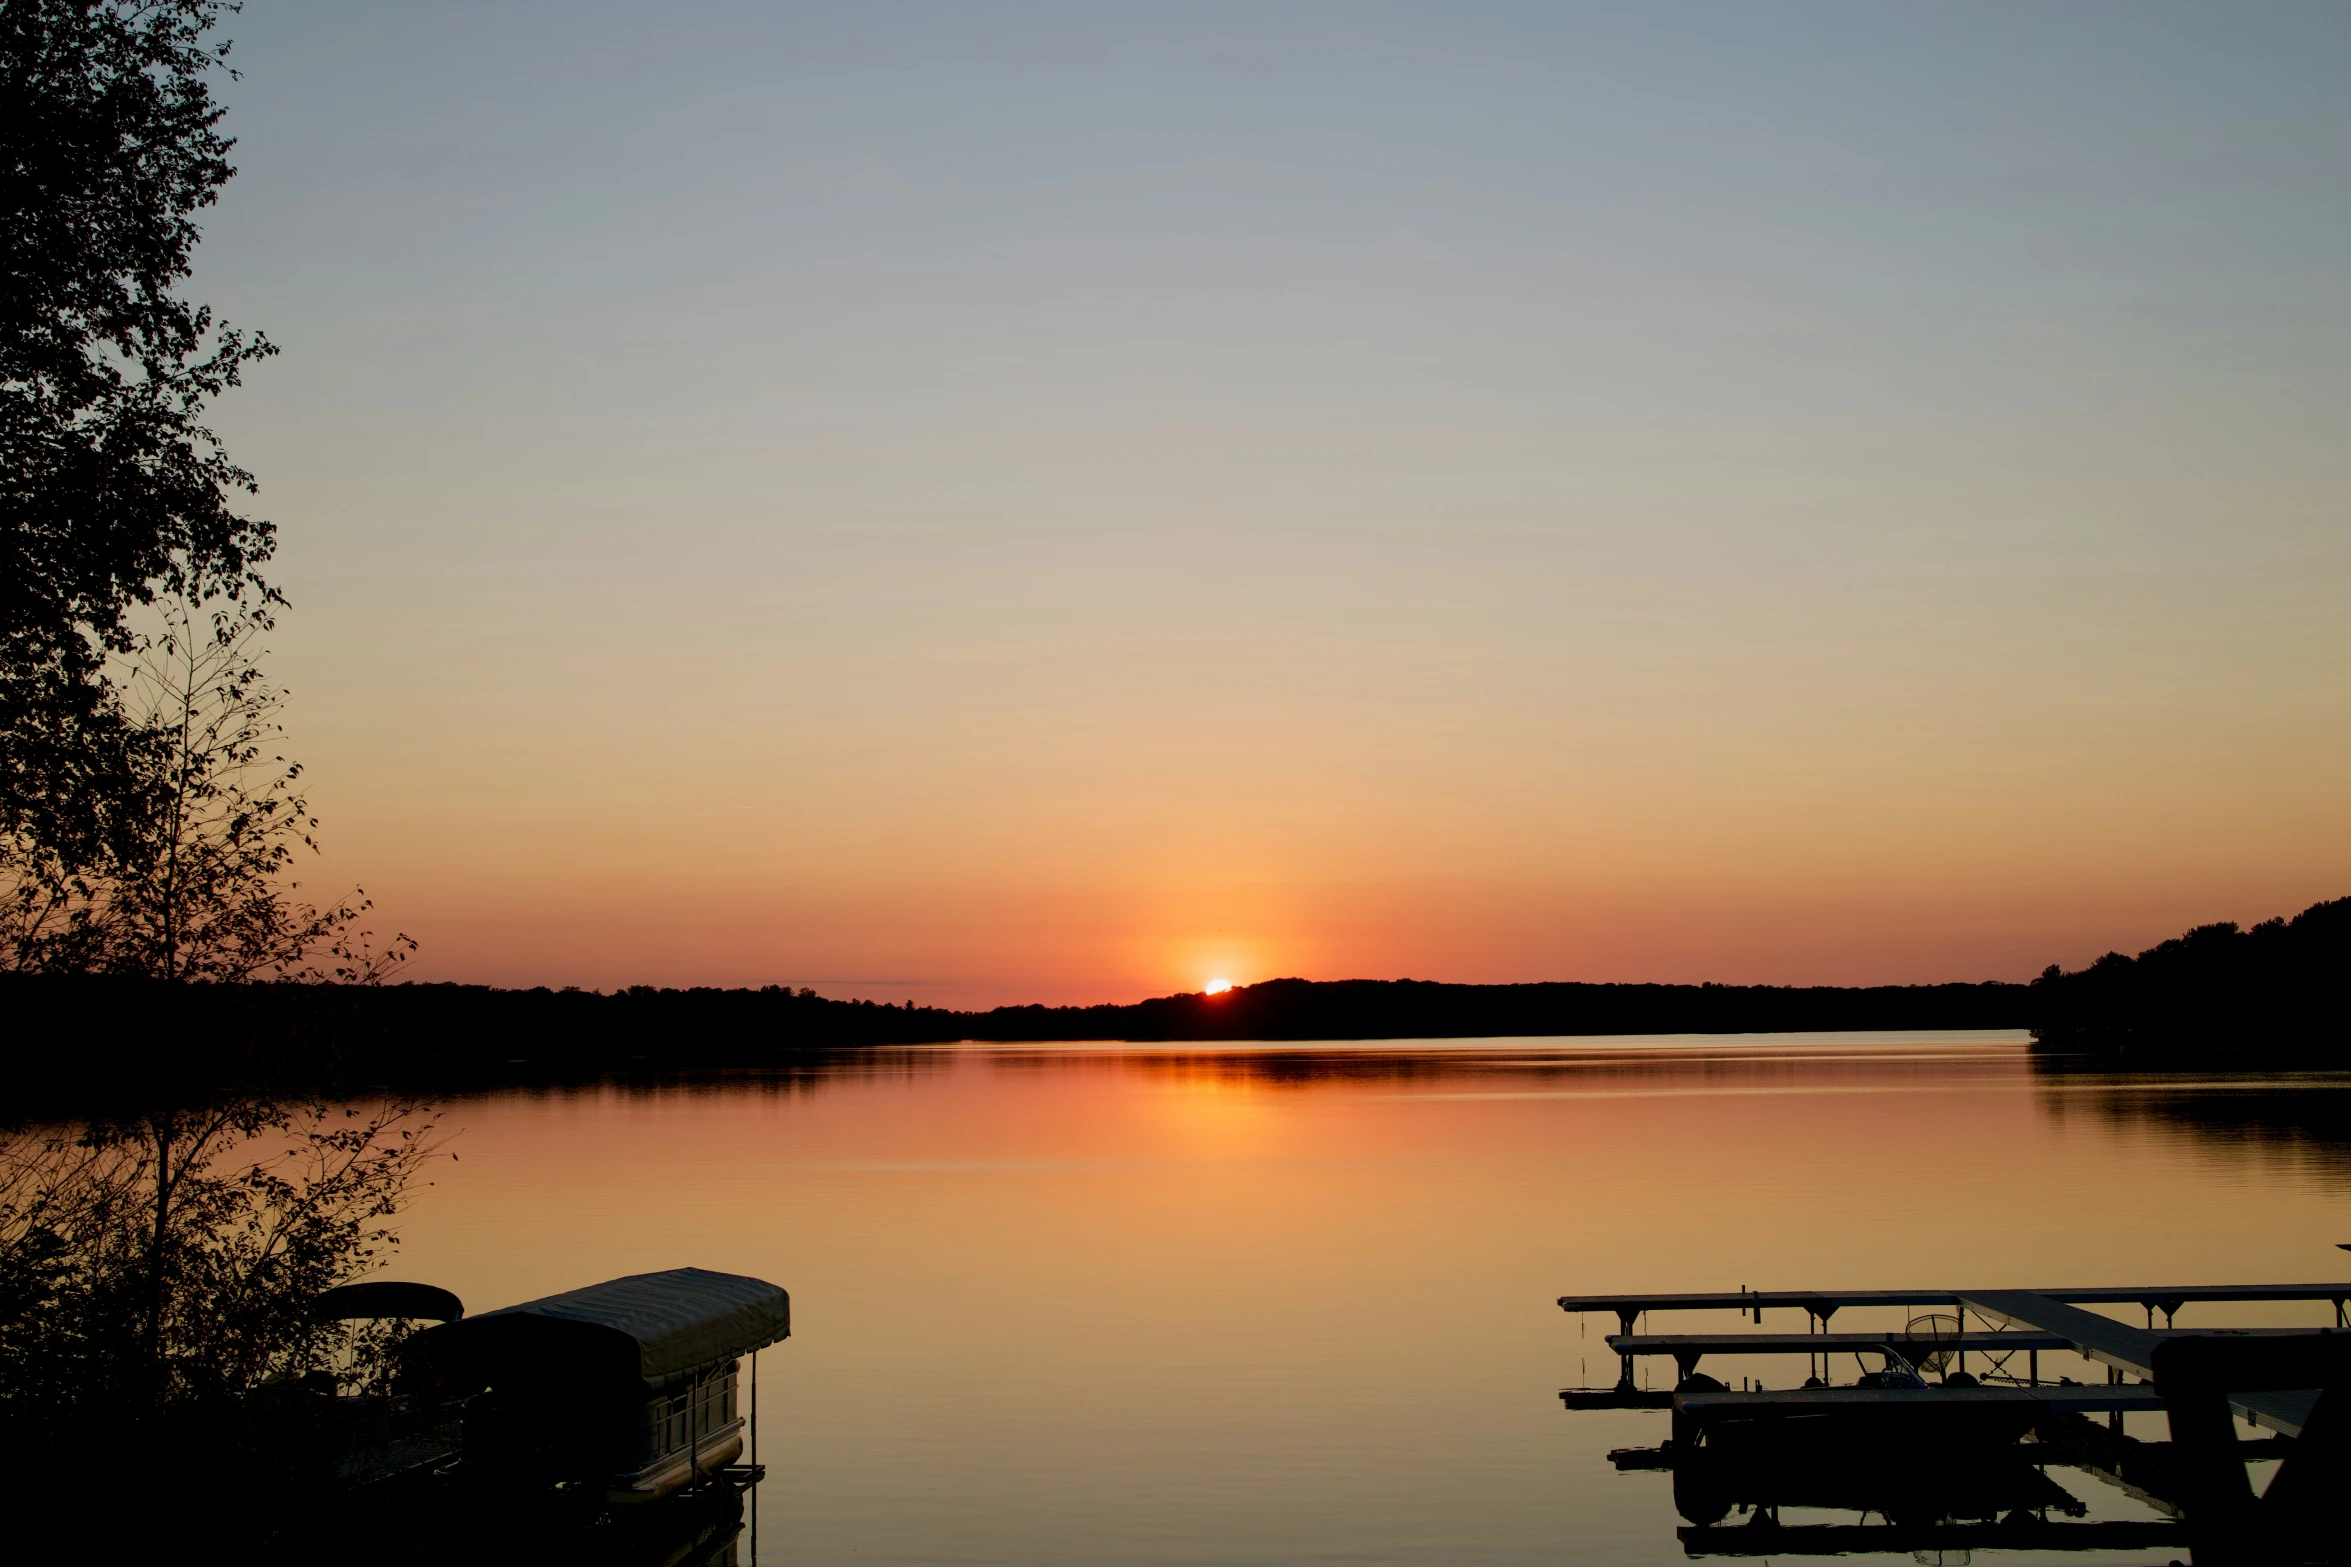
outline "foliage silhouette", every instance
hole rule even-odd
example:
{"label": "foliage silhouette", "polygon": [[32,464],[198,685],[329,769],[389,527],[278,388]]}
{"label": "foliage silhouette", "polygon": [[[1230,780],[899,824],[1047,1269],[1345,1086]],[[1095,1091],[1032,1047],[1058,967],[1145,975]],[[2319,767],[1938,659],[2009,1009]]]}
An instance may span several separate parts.
{"label": "foliage silhouette", "polygon": [[2153,1055],[2171,1058],[2346,1060],[2351,1044],[2351,897],[2313,905],[2292,919],[2273,918],[2244,931],[2231,921],[2200,926],[2132,957],[2110,952],[2082,970],[2067,972],[2052,964],[2030,987],[2030,1023],[2037,1043],[2048,1049],[2109,1055]]}
{"label": "foliage silhouette", "polygon": [[203,212],[234,173],[211,82],[228,67],[221,0],[0,0],[0,458],[0,971],[56,981],[10,1022],[19,1079],[80,1059],[97,1087],[70,1132],[51,1126],[0,1136],[0,1462],[47,1477],[53,1512],[77,1483],[116,1488],[91,1455],[126,1449],[138,1487],[199,1518],[222,1473],[262,1486],[316,1461],[264,1390],[368,1364],[382,1333],[313,1320],[317,1293],[374,1267],[430,1144],[412,1105],[367,1112],[223,1090],[222,1061],[248,1049],[282,1061],[323,1036],[326,1015],[244,1005],[261,978],[376,982],[407,953],[404,938],[379,956],[356,927],[364,898],[314,908],[285,877],[314,830],[294,767],[274,753],[281,696],[258,669],[258,642],[283,598],[261,573],[275,546],[273,525],[238,510],[255,485],[204,422],[211,404],[274,348],[184,295]]}
{"label": "foliage silhouette", "polygon": [[[212,1492],[225,1472],[247,1483],[318,1495],[331,1488],[307,1413],[317,1389],[365,1381],[381,1367],[396,1324],[320,1322],[313,1308],[321,1292],[375,1270],[396,1240],[389,1225],[434,1151],[431,1113],[409,1103],[366,1109],[234,1099],[194,1108],[158,1109],[125,1121],[20,1131],[0,1138],[0,1457],[16,1474],[49,1473],[48,1498],[60,1508],[78,1487],[118,1488],[78,1457],[110,1450],[128,1462],[147,1509],[120,1519],[135,1534],[149,1520],[184,1544],[199,1532],[190,1487]],[[237,1522],[241,1535],[267,1533],[266,1519]],[[78,1455],[61,1472],[50,1454]]]}
{"label": "foliage silhouette", "polygon": [[285,880],[299,849],[316,849],[299,766],[274,753],[282,695],[257,666],[260,623],[248,605],[220,598],[208,605],[165,599],[156,629],[139,637],[116,677],[127,719],[121,770],[88,803],[93,829],[71,856],[30,833],[0,837],[0,967],[21,972],[128,974],[169,981],[237,982],[262,977],[374,983],[396,968],[415,944],[398,936],[379,954],[358,924],[368,906],[362,894],[321,909],[295,897],[300,885]]}
{"label": "foliage silhouette", "polygon": [[207,38],[225,8],[211,0],[9,0],[0,19],[0,265],[0,828],[73,865],[101,829],[90,808],[125,765],[126,725],[103,674],[106,659],[133,651],[132,610],[167,592],[200,602],[225,596],[263,615],[279,597],[259,573],[275,543],[271,524],[239,514],[229,497],[255,488],[203,422],[207,406],[273,347],[216,321],[210,309],[174,292],[189,277],[199,214],[234,173],[210,85],[229,48]]}
{"label": "foliage silhouette", "polygon": [[[23,1022],[20,1047],[0,1058],[0,1116],[72,1112],[236,1085],[275,1094],[393,1089],[435,1093],[514,1083],[558,1083],[602,1076],[736,1068],[788,1069],[823,1051],[954,1041],[1130,1040],[1140,1042],[1474,1037],[1858,1029],[1948,1029],[2022,1026],[2026,987],[1999,983],[1862,989],[1580,984],[1481,986],[1397,982],[1277,980],[1216,996],[1176,995],[1120,1007],[1005,1007],[979,1012],[825,998],[808,989],[505,990],[463,985],[166,984],[116,976],[0,975],[0,1005]],[[101,1052],[56,1052],[37,1042],[69,1036],[116,1041]]]}
{"label": "foliage silhouette", "polygon": [[1273,1040],[1979,1028],[2018,1026],[2022,987],[1994,982],[1924,986],[1836,987],[1550,983],[1486,985],[1360,980],[1318,982],[1285,977],[1217,995],[1185,994],[1119,1007],[1058,1008],[1006,1007],[982,1015],[981,1039]]}

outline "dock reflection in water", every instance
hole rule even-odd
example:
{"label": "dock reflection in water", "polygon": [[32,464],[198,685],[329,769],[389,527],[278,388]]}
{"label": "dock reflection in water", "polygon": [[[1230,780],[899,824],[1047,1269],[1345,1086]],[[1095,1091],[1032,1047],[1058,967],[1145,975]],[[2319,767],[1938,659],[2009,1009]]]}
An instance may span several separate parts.
{"label": "dock reflection in water", "polygon": [[[1681,1562],[1671,1471],[1618,1471],[1605,1455],[1667,1440],[1666,1411],[1622,1408],[1562,1417],[1559,1387],[1614,1382],[1618,1357],[1551,1304],[1562,1290],[1616,1280],[1668,1291],[1952,1280],[1998,1285],[2160,1277],[2181,1282],[2328,1277],[2351,1157],[2133,1112],[2127,1097],[2036,1068],[2019,1035],[1645,1040],[1498,1040],[1246,1047],[966,1047],[881,1051],[787,1087],[757,1078],[484,1097],[454,1107],[459,1157],[410,1215],[398,1269],[488,1305],[685,1263],[790,1282],[796,1315],[791,1353],[764,1367],[762,1559],[927,1562]],[[2063,1471],[2090,1511],[2073,1523],[2162,1521],[2127,1490]],[[2256,1325],[2321,1325],[2329,1310],[2284,1302],[2230,1315]],[[1731,1388],[1787,1368],[1709,1360]],[[2158,1436],[2161,1416],[2129,1414],[2125,1435]],[[1669,1358],[1641,1372],[1659,1394],[1676,1380]],[[2297,1087],[2345,1103],[2340,1077]],[[1716,1529],[1745,1528],[1740,1496]]]}

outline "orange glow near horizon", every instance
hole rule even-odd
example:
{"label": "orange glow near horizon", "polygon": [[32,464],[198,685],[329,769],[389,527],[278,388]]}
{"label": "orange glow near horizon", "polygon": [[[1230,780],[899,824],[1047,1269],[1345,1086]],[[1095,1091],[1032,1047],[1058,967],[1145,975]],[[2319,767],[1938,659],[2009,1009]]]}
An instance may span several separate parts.
{"label": "orange glow near horizon", "polygon": [[1276,896],[1239,888],[1230,906],[1253,911],[1246,937],[1186,934],[1208,923],[1181,904],[1099,888],[1003,896],[969,885],[878,892],[834,881],[793,887],[790,868],[775,866],[772,886],[704,896],[685,878],[537,878],[485,873],[463,888],[414,863],[405,875],[369,879],[382,930],[408,930],[425,941],[409,978],[509,985],[795,985],[825,994],[958,1007],[1116,1003],[1204,989],[1202,975],[1244,986],[1282,977],[1503,983],[1547,980],[1845,984],[2029,978],[2051,961],[2077,968],[2108,949],[2134,951],[2214,917],[2251,922],[2351,890],[2321,867],[2133,884],[2068,885],[2065,876],[1942,868],[1931,899],[1889,877],[1805,878],[1792,871],[1783,888],[1728,874],[1713,888],[1680,876],[1643,888],[1629,868],[1552,888],[1497,878],[1367,884],[1317,876]]}
{"label": "orange glow near horizon", "polygon": [[1227,993],[1233,988],[1232,981],[1222,978],[1213,978],[1204,983],[1204,993],[1210,995],[1219,995]]}

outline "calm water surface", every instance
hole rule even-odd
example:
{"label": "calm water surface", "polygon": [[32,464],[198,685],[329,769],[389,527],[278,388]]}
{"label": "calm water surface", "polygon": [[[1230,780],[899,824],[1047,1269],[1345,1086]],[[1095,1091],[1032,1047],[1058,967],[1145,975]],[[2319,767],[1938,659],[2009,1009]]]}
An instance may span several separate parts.
{"label": "calm water surface", "polygon": [[[1935,1287],[2321,1280],[2351,1272],[2332,1242],[2351,1238],[2351,1140],[2337,1138],[2351,1075],[2174,1082],[2035,1072],[2018,1035],[1914,1034],[1191,1047],[965,1046],[871,1052],[805,1074],[464,1099],[448,1109],[456,1154],[409,1216],[397,1273],[453,1287],[475,1311],[631,1272],[692,1265],[758,1275],[791,1289],[796,1333],[761,1356],[757,1561],[770,1563],[1681,1562],[1667,1475],[1615,1472],[1606,1450],[1662,1440],[1662,1413],[1566,1413],[1557,1389],[1614,1380],[1608,1319],[1580,1324],[1551,1304],[1560,1293],[1844,1286]],[[2052,1471],[2102,1518],[2150,1515],[2079,1471]],[[1803,1363],[1723,1361],[1706,1369],[1791,1384]],[[2320,1322],[2324,1305],[2232,1312],[2235,1321]],[[1733,1329],[1727,1318],[1672,1318],[1657,1330]]]}

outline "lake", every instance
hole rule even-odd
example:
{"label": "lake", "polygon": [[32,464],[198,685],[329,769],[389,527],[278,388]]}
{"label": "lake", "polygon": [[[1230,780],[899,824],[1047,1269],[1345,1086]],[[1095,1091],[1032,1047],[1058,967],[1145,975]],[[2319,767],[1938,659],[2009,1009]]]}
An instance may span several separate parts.
{"label": "lake", "polygon": [[[2037,1069],[2020,1034],[1993,1033],[1528,1039],[1246,1046],[959,1046],[873,1050],[793,1073],[462,1098],[445,1107],[454,1153],[407,1215],[394,1275],[446,1284],[476,1311],[629,1273],[688,1265],[758,1275],[792,1291],[794,1337],[759,1355],[760,1563],[1679,1562],[1669,1476],[1615,1471],[1606,1452],[1663,1438],[1664,1413],[1564,1411],[1558,1389],[1614,1381],[1613,1317],[1580,1322],[1553,1305],[1561,1293],[1831,1287],[1973,1287],[2322,1280],[2347,1275],[2351,1073],[2163,1079]],[[2328,1322],[2322,1305],[2184,1310],[2180,1324]],[[2154,1516],[2083,1471],[2050,1471],[2101,1519]],[[1803,1362],[1724,1360],[1710,1373],[1800,1382]],[[1662,1319],[1654,1331],[1732,1329],[1729,1316]],[[1839,1331],[1883,1325],[1853,1311]]]}

